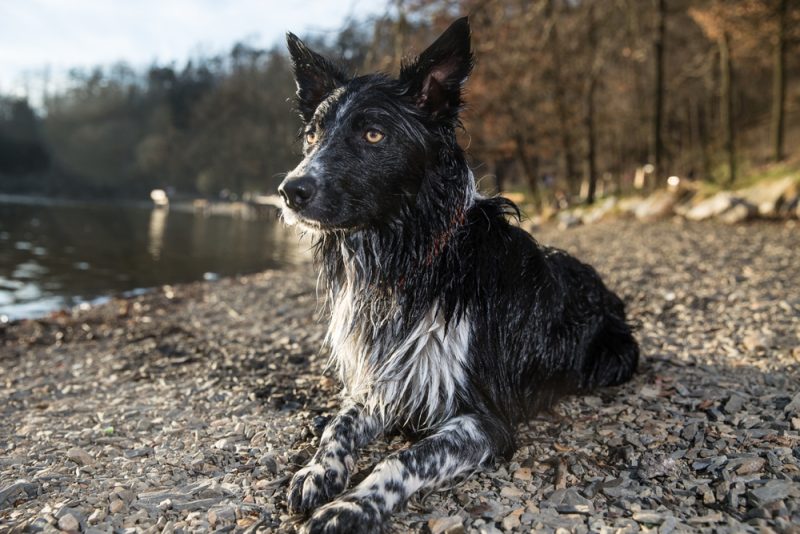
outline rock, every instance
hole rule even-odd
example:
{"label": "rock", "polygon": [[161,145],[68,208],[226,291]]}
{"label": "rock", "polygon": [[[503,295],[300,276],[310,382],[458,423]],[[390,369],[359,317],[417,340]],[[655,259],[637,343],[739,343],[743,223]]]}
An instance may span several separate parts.
{"label": "rock", "polygon": [[690,220],[697,221],[706,220],[722,214],[731,209],[738,201],[732,192],[724,191],[716,194],[711,197],[698,202],[685,213],[685,217]]}
{"label": "rock", "polygon": [[502,523],[504,529],[508,531],[521,527],[520,515],[521,516],[523,512],[522,508],[513,511],[505,517],[503,518]]}
{"label": "rock", "polygon": [[800,488],[796,482],[781,480],[770,480],[761,487],[751,490],[748,494],[757,506],[764,506],[777,501],[783,500],[789,497],[800,497]]}
{"label": "rock", "polygon": [[266,470],[272,474],[277,474],[279,467],[276,456],[273,452],[270,452],[265,454],[259,458],[258,463],[266,468]]}
{"label": "rock", "polygon": [[26,481],[18,481],[10,485],[0,489],[0,508],[1,510],[6,502],[12,502],[19,499],[24,495],[28,497],[35,497],[39,486]]}
{"label": "rock", "polygon": [[222,506],[218,507],[214,507],[209,510],[207,517],[210,525],[214,526],[234,523],[236,520],[236,508],[232,506]]}
{"label": "rock", "polygon": [[110,513],[115,514],[122,512],[126,509],[125,503],[120,499],[113,499],[109,505],[109,509]]}
{"label": "rock", "polygon": [[60,530],[70,532],[77,532],[80,527],[80,523],[78,519],[71,513],[67,513],[61,517],[58,521],[58,526]]}
{"label": "rock", "polygon": [[94,458],[87,452],[82,449],[78,448],[72,448],[67,451],[67,458],[72,461],[79,465],[90,465],[94,463]]}
{"label": "rock", "polygon": [[661,524],[664,520],[663,516],[657,512],[647,511],[641,511],[633,513],[632,517],[636,522],[641,523],[652,525],[656,525]]}
{"label": "rock", "polygon": [[568,514],[572,513],[589,514],[593,511],[593,502],[578,494],[576,488],[566,488],[568,489],[554,491],[546,501],[549,505],[554,507],[559,513]]}
{"label": "rock", "polygon": [[500,495],[503,497],[514,498],[519,497],[523,495],[523,493],[520,489],[515,486],[505,486],[500,490]]}
{"label": "rock", "polygon": [[670,191],[662,190],[654,193],[635,206],[634,210],[634,214],[636,218],[642,221],[654,221],[671,215],[678,200],[678,195]]}
{"label": "rock", "polygon": [[745,403],[745,398],[735,394],[730,396],[728,400],[723,407],[723,409],[727,414],[731,415],[736,413],[741,410]]}
{"label": "rock", "polygon": [[617,204],[617,197],[609,197],[602,200],[602,201],[586,210],[581,217],[582,224],[592,224],[605,218],[613,211]]}
{"label": "rock", "polygon": [[728,467],[735,470],[736,474],[741,475],[747,475],[761,471],[765,465],[766,461],[764,458],[758,457],[750,457],[746,458],[741,458],[734,460],[729,463]]}
{"label": "rock", "polygon": [[638,472],[640,477],[644,479],[650,479],[663,476],[674,476],[679,470],[679,466],[675,459],[668,457],[648,454],[643,456],[639,463]]}
{"label": "rock", "polygon": [[719,216],[719,219],[726,224],[736,224],[748,221],[758,212],[751,204],[744,202],[739,202]]}
{"label": "rock", "polygon": [[682,438],[688,441],[691,441],[697,433],[698,429],[698,424],[693,422],[685,425],[680,434]]}
{"label": "rock", "polygon": [[563,230],[571,228],[577,226],[581,224],[581,218],[570,212],[560,212],[557,216],[558,225],[559,229]]}
{"label": "rock", "polygon": [[769,182],[761,182],[751,187],[737,191],[736,195],[757,207],[758,212],[761,216],[768,217],[773,217],[778,215],[778,210],[785,204],[792,204],[797,197],[800,191],[800,187],[797,180],[790,175],[785,178]]}
{"label": "rock", "polygon": [[463,519],[458,516],[451,516],[449,517],[435,518],[428,520],[428,528],[432,534],[463,534],[464,532]]}
{"label": "rock", "polygon": [[95,509],[89,516],[87,520],[89,524],[95,524],[99,523],[105,519],[106,515],[105,510],[101,509]]}
{"label": "rock", "polygon": [[531,481],[532,477],[531,469],[527,467],[521,467],[515,471],[513,475],[515,479],[526,481]]}
{"label": "rock", "polygon": [[771,338],[762,332],[749,332],[743,337],[742,342],[745,348],[750,351],[754,351],[760,349],[767,349],[771,344]]}

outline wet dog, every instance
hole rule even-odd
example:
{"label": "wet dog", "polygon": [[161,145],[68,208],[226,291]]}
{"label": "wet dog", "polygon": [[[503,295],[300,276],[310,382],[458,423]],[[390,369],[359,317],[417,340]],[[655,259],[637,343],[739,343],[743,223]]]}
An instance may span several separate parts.
{"label": "wet dog", "polygon": [[[304,158],[280,185],[285,221],[313,234],[331,314],[327,338],[333,364],[344,387],[342,408],[325,429],[315,456],[291,481],[287,503],[292,511],[312,515],[302,528],[307,532],[376,532],[415,492],[445,485],[515,451],[515,427],[561,396],[628,381],[638,364],[638,346],[625,319],[623,302],[605,287],[595,270],[561,251],[541,246],[511,221],[519,212],[508,199],[481,197],[455,133],[463,103],[461,90],[473,66],[468,20],[459,19],[414,61],[404,65],[397,80],[379,73],[352,78],[290,33],[287,38],[297,84],[297,104],[304,123]],[[387,457],[360,484],[346,490],[358,450],[379,435],[396,429],[421,438],[408,448]]]}

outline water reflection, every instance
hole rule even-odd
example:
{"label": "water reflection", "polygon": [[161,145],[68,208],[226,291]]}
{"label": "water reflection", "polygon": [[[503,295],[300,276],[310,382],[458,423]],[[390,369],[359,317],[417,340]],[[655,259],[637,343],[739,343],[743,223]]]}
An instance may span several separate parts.
{"label": "water reflection", "polygon": [[299,244],[294,232],[285,228],[273,217],[246,219],[224,216],[206,216],[176,209],[148,209],[113,206],[43,206],[0,204],[0,313],[15,318],[42,314],[60,307],[71,306],[85,300],[127,290],[202,279],[207,272],[225,276],[293,265],[308,260],[308,244]]}
{"label": "water reflection", "polygon": [[150,214],[148,236],[148,250],[153,259],[157,261],[160,259],[161,253],[163,247],[164,235],[169,208],[165,206],[153,208]]}

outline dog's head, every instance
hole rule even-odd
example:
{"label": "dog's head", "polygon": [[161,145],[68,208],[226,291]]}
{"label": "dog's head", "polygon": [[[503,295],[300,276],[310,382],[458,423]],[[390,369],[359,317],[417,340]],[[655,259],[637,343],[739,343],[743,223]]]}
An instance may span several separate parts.
{"label": "dog's head", "polygon": [[285,221],[316,231],[351,230],[391,224],[406,207],[413,204],[428,170],[449,152],[440,150],[443,146],[455,143],[454,129],[462,103],[461,89],[472,67],[469,24],[465,17],[453,23],[436,41],[413,61],[403,65],[398,80],[379,74],[351,78],[331,62],[313,51],[291,33],[286,36],[297,85],[297,105],[304,122],[303,137],[304,158],[279,186]]}

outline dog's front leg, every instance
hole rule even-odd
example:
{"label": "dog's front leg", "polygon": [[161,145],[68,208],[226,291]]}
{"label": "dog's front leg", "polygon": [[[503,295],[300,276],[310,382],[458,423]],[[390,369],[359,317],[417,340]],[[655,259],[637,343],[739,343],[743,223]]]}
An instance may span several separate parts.
{"label": "dog's front leg", "polygon": [[403,505],[412,494],[421,489],[433,488],[452,482],[457,476],[471,473],[494,456],[497,446],[493,439],[501,433],[489,431],[492,423],[474,416],[466,415],[453,418],[434,434],[422,440],[405,450],[392,455],[377,465],[371,474],[352,490],[338,499],[317,510],[302,529],[304,534],[363,533],[378,532],[391,513]]}
{"label": "dog's front leg", "polygon": [[367,413],[361,405],[353,403],[347,403],[327,426],[321,438],[318,450],[308,465],[297,472],[291,481],[288,496],[288,504],[291,511],[297,513],[306,513],[331,500],[344,491],[355,462],[354,456],[357,450],[372,440],[381,432],[382,428],[378,418]]}

